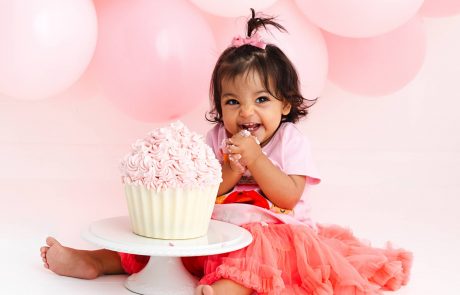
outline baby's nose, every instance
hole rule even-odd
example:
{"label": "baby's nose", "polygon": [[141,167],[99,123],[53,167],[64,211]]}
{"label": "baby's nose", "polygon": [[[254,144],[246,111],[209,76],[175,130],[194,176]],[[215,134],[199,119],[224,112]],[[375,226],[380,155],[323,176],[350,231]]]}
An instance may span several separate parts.
{"label": "baby's nose", "polygon": [[240,115],[244,117],[246,117],[252,115],[254,111],[254,109],[252,105],[242,105],[240,109]]}

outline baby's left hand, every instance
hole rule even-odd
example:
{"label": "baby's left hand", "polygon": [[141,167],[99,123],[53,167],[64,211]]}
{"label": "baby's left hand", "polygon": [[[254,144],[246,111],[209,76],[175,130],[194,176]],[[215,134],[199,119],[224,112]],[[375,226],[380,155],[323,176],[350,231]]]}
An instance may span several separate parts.
{"label": "baby's left hand", "polygon": [[262,154],[262,150],[260,146],[257,138],[251,135],[246,132],[242,131],[234,135],[229,139],[227,144],[227,148],[233,158],[238,159],[240,164],[245,167],[251,165]]}

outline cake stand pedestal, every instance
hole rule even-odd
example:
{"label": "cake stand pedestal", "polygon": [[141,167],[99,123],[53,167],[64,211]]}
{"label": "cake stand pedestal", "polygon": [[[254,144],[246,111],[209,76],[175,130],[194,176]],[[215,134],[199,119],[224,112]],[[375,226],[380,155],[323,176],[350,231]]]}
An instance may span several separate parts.
{"label": "cake stand pedestal", "polygon": [[180,257],[210,255],[230,252],[243,248],[252,242],[252,236],[247,230],[235,225],[215,220],[211,220],[206,236],[194,239],[180,240],[166,240],[146,238],[133,233],[128,216],[117,217],[99,220],[92,223],[82,233],[82,237],[88,241],[104,248],[119,252],[150,256],[150,260],[143,270],[128,277],[124,284],[127,289],[138,294],[161,294],[188,295],[193,294],[198,281],[189,273],[182,264]]}

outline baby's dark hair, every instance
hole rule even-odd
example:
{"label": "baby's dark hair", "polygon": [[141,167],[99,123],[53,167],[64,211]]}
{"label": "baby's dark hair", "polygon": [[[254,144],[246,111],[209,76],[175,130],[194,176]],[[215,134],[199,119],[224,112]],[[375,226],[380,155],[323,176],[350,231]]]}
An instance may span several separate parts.
{"label": "baby's dark hair", "polygon": [[[214,68],[211,80],[210,89],[211,109],[206,115],[206,119],[211,122],[216,123],[222,122],[222,110],[220,102],[222,93],[222,81],[225,79],[234,79],[239,75],[253,71],[258,73],[267,91],[278,100],[288,103],[291,107],[290,113],[282,117],[282,122],[290,122],[294,123],[303,117],[307,115],[307,108],[312,105],[315,100],[311,100],[307,101],[300,93],[300,84],[297,72],[293,64],[283,52],[275,45],[268,43],[264,49],[252,45],[246,44],[238,47],[232,46],[226,49],[220,56]],[[273,17],[262,16],[256,18],[254,9],[251,9],[252,15],[247,24],[247,37],[252,37],[262,26],[265,30],[270,25],[281,31],[287,32],[283,26],[275,22]]]}

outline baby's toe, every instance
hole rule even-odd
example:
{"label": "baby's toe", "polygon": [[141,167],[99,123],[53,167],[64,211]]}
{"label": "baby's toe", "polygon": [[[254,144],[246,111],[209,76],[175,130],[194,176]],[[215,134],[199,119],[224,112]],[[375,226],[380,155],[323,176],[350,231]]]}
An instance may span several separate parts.
{"label": "baby's toe", "polygon": [[56,245],[60,245],[60,244],[55,238],[51,237],[47,237],[46,241],[47,245],[51,247],[52,246]]}
{"label": "baby's toe", "polygon": [[204,287],[203,285],[202,294],[205,295],[213,295],[214,293],[214,292],[211,286],[207,285],[205,285]]}

